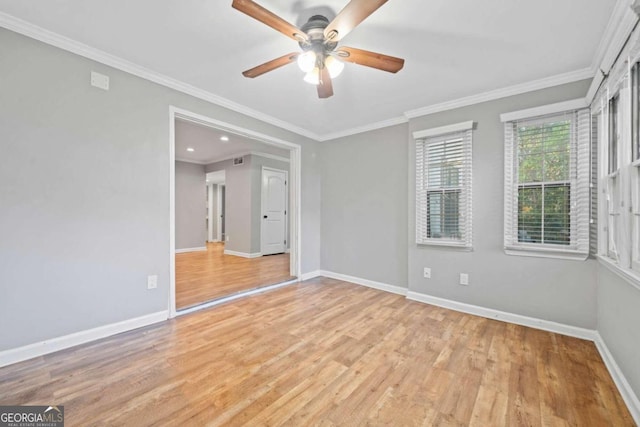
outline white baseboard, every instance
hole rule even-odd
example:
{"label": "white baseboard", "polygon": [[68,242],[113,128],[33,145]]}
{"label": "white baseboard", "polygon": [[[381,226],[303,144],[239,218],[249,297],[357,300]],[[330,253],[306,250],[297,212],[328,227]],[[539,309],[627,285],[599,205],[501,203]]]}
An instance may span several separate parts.
{"label": "white baseboard", "polygon": [[82,344],[111,336],[117,334],[164,321],[168,319],[168,311],[162,311],[118,322],[79,332],[8,350],[0,351],[0,367],[9,365]]}
{"label": "white baseboard", "polygon": [[184,253],[202,251],[207,251],[207,248],[205,247],[195,247],[193,248],[188,248],[176,249],[175,252],[176,254],[180,253]]}
{"label": "white baseboard", "polygon": [[604,362],[631,414],[636,424],[640,426],[640,401],[634,392],[623,373],[616,362],[613,356],[610,352],[606,344],[598,332],[596,332],[594,342]]}
{"label": "white baseboard", "polygon": [[247,253],[229,250],[225,249],[224,251],[224,255],[228,255],[237,256],[245,258],[257,258],[262,256],[262,252],[254,253]]}
{"label": "white baseboard", "polygon": [[217,243],[221,241],[218,239],[214,239],[212,240],[208,240],[209,243]]}
{"label": "white baseboard", "polygon": [[483,317],[534,328],[569,336],[594,341],[597,331],[545,320],[521,315],[450,300],[416,292],[409,291],[407,295],[408,299],[433,305],[453,310]]}
{"label": "white baseboard", "polygon": [[312,279],[318,277],[322,276],[321,272],[320,270],[317,270],[313,271],[301,274],[300,278],[299,276],[299,281],[304,281]]}
{"label": "white baseboard", "polygon": [[396,294],[403,295],[407,295],[408,289],[403,287],[397,286],[362,278],[351,276],[324,270],[320,270],[319,272],[321,276],[349,282],[372,288]]}

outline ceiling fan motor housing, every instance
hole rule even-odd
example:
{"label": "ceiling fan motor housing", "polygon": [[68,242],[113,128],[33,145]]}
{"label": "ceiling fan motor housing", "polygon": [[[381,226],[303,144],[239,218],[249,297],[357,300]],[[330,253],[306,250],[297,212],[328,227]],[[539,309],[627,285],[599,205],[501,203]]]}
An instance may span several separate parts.
{"label": "ceiling fan motor housing", "polygon": [[325,16],[319,15],[313,15],[308,20],[300,29],[308,36],[308,41],[298,43],[303,51],[314,50],[318,54],[332,51],[337,47],[337,42],[325,42],[324,29],[329,25],[329,21]]}

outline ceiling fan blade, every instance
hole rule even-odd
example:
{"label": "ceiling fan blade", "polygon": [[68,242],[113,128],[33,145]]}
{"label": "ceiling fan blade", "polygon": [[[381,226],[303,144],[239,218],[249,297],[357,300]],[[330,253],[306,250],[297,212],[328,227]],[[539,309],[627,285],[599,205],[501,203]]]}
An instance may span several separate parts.
{"label": "ceiling fan blade", "polygon": [[348,47],[340,47],[336,52],[339,58],[344,61],[378,69],[388,72],[395,73],[402,69],[404,64],[404,59],[394,57],[374,52]]}
{"label": "ceiling fan blade", "polygon": [[351,0],[338,14],[329,25],[325,28],[324,33],[325,37],[328,41],[335,42],[343,38],[350,32],[360,23],[384,4],[388,0]]}
{"label": "ceiling fan blade", "polygon": [[324,66],[320,71],[320,80],[317,86],[317,90],[319,98],[327,98],[333,96],[333,91],[331,78],[328,69]]}
{"label": "ceiling fan blade", "polygon": [[250,78],[254,78],[263,74],[281,67],[295,61],[297,57],[300,53],[294,52],[272,60],[250,69],[243,72],[242,74],[246,77]]}
{"label": "ceiling fan blade", "polygon": [[233,0],[232,7],[261,22],[267,25],[298,42],[308,40],[307,35],[302,31],[293,25],[251,0]]}

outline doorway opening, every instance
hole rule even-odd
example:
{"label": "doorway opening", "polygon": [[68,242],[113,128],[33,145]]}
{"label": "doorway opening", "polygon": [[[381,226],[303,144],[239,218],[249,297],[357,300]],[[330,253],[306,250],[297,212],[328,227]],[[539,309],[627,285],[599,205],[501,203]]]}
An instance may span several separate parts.
{"label": "doorway opening", "polygon": [[293,282],[299,276],[300,268],[299,244],[300,194],[300,146],[247,129],[174,107],[170,107],[170,314],[174,316],[204,305],[211,305],[220,300]]}

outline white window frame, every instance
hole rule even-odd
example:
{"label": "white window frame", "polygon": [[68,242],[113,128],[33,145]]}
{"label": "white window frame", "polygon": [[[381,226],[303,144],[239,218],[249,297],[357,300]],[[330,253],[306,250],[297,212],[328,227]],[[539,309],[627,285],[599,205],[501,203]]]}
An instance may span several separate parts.
{"label": "white window frame", "polygon": [[[415,142],[416,166],[415,176],[416,180],[416,244],[455,247],[468,250],[472,250],[472,145],[473,121],[469,121],[451,125],[417,131],[413,132],[413,138]],[[442,142],[443,139],[454,141],[462,140],[463,154],[463,168],[461,172],[459,185],[454,188],[460,192],[459,198],[458,219],[462,234],[460,239],[428,237],[428,193],[432,191],[446,191],[454,189],[446,187],[431,188],[424,184],[429,172],[427,168],[426,147],[429,143]]]}
{"label": "white window frame", "polygon": [[[500,119],[504,124],[505,133],[504,138],[505,161],[504,170],[504,251],[509,255],[584,260],[589,256],[589,228],[590,194],[591,118],[586,100],[582,98],[574,100],[502,114]],[[563,245],[523,242],[518,242],[518,169],[517,140],[514,127],[518,121],[524,121],[551,118],[560,114],[572,114],[572,135],[576,136],[571,146],[570,207],[570,245]]]}
{"label": "white window frame", "polygon": [[[630,206],[630,218],[629,218],[631,233],[631,268],[636,274],[640,274],[640,58],[634,63],[629,61],[629,72],[631,77],[629,83],[629,88],[630,108],[629,116],[631,131],[630,146],[626,149],[630,151],[629,165],[629,185],[631,193],[629,198]],[[624,155],[622,159],[624,162]]]}

